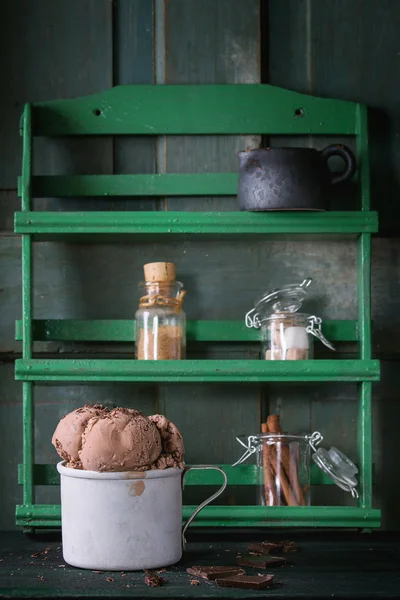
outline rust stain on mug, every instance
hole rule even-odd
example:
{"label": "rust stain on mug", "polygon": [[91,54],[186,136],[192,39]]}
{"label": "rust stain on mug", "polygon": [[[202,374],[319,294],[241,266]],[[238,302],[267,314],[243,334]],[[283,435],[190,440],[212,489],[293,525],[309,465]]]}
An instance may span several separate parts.
{"label": "rust stain on mug", "polygon": [[130,486],[130,495],[133,496],[141,496],[144,491],[145,487],[145,483],[141,480],[142,481],[137,481],[132,483]]}
{"label": "rust stain on mug", "polygon": [[124,473],[125,480],[126,479],[142,479],[146,477],[146,472],[134,471],[128,471]]}

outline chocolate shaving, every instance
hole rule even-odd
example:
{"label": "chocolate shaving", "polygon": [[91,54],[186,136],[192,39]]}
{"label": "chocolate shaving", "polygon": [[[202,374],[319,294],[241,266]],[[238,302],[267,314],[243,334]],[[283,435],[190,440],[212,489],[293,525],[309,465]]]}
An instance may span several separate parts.
{"label": "chocolate shaving", "polygon": [[247,555],[237,556],[237,564],[241,566],[246,566],[265,569],[271,567],[278,567],[282,566],[286,563],[286,559],[282,557],[276,557],[269,555],[265,556],[255,555],[245,554]]}
{"label": "chocolate shaving", "polygon": [[254,543],[248,543],[248,550],[252,553],[256,553],[262,555],[270,554],[272,552],[278,552],[283,550],[284,544],[283,542],[276,542],[278,543],[270,542],[258,542]]}
{"label": "chocolate shaving", "polygon": [[191,585],[196,586],[200,585],[200,581],[196,579],[191,579],[190,582]]}
{"label": "chocolate shaving", "polygon": [[294,542],[286,541],[284,542],[283,543],[283,552],[286,553],[290,553],[297,552],[298,550],[298,549]]}
{"label": "chocolate shaving", "polygon": [[114,582],[115,580],[111,577],[107,577],[106,580],[108,582]]}
{"label": "chocolate shaving", "polygon": [[164,580],[160,577],[154,573],[148,570],[143,570],[146,574],[144,578],[144,580],[145,584],[149,587],[160,587],[164,582]]}
{"label": "chocolate shaving", "polygon": [[253,576],[243,575],[241,576],[237,576],[225,578],[217,579],[216,583],[218,587],[231,587],[243,589],[264,589],[270,587],[273,583],[274,575],[261,575]]}
{"label": "chocolate shaving", "polygon": [[297,552],[298,549],[294,542],[290,541],[273,542],[267,541],[261,542],[253,542],[248,544],[248,550],[250,554],[259,555],[266,555],[272,552],[277,552],[290,553]]}
{"label": "chocolate shaving", "polygon": [[223,578],[231,576],[240,575],[244,575],[245,571],[239,567],[233,566],[192,566],[194,567],[187,568],[187,572],[192,575],[205,579],[210,580],[215,580],[218,578]]}
{"label": "chocolate shaving", "polygon": [[250,553],[267,554],[274,552],[283,552],[285,553],[296,552],[298,549],[294,542],[290,541],[273,542],[267,541],[262,542],[248,543],[248,549]]}

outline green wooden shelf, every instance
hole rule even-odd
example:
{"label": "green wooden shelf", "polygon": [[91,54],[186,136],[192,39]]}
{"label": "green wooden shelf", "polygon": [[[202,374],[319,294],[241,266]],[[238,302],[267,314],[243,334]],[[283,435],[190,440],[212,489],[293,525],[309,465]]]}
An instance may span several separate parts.
{"label": "green wooden shelf", "polygon": [[[32,333],[34,341],[69,341],[116,342],[133,343],[135,339],[135,320],[48,320],[34,320]],[[260,339],[260,331],[255,329],[246,327],[244,321],[196,320],[188,320],[187,325],[187,340],[191,342],[249,342],[258,343]],[[359,339],[357,321],[326,320],[323,324],[323,334],[333,342],[355,342]],[[20,319],[16,324],[16,340],[23,340],[23,323]]]}
{"label": "green wooden shelf", "polygon": [[111,359],[18,359],[16,363],[15,371],[16,379],[21,381],[64,382],[149,382],[170,383],[215,382],[256,383],[284,381],[289,382],[325,382],[329,381],[344,382],[378,381],[380,372],[379,361],[373,360],[333,360],[279,361],[245,360],[196,360],[146,361]]}
{"label": "green wooden shelf", "polygon": [[172,212],[151,211],[137,212],[124,211],[106,212],[21,212],[15,214],[15,232],[21,234],[33,234],[37,236],[50,235],[85,235],[128,234],[132,235],[163,234],[189,234],[198,235],[205,234],[228,235],[293,234],[350,234],[373,233],[378,231],[378,220],[376,212],[354,212],[350,211],[318,213],[265,213],[261,214],[244,212],[190,212],[186,211]]}
{"label": "green wooden shelf", "polygon": [[[380,527],[380,512],[372,508],[372,382],[379,380],[379,362],[371,359],[371,234],[378,232],[378,215],[370,210],[370,183],[367,108],[361,104],[314,97],[267,85],[142,85],[122,86],[81,98],[26,104],[21,122],[23,145],[22,174],[18,184],[22,211],[15,214],[15,232],[22,235],[22,298],[23,320],[17,323],[16,338],[22,341],[22,358],[16,361],[16,378],[22,382],[23,440],[23,464],[18,472],[23,488],[23,500],[16,513],[17,524],[27,528],[60,526],[60,506],[35,504],[35,485],[57,485],[58,479],[53,465],[36,465],[34,458],[34,388],[36,383],[117,381],[162,383],[219,382],[243,383],[294,382],[357,382],[357,458],[359,466],[359,501],[357,507],[311,507],[209,506],[195,520],[196,526],[372,527]],[[333,341],[357,342],[358,360],[265,361],[257,360],[215,360],[155,361],[33,358],[34,341],[99,342],[134,342],[134,324],[132,320],[109,321],[33,320],[33,241],[41,240],[92,242],[171,241],[175,236],[200,235],[226,241],[237,236],[253,239],[268,236],[290,239],[306,234],[308,239],[357,237],[358,321],[333,321],[324,323],[324,334]],[[311,213],[192,212],[190,196],[236,196],[238,173],[187,173],[35,176],[32,172],[32,149],[34,136],[169,135],[316,135],[341,137],[354,135],[357,164],[358,211]],[[82,198],[80,207],[85,208],[85,198],[112,198],[144,198],[184,196],[186,211],[173,212],[155,211],[68,211],[68,198]],[[257,342],[259,333],[246,329],[243,322],[225,321],[189,321],[187,339],[191,342]],[[255,470],[226,466],[231,485],[255,485]],[[65,198],[63,209],[50,212],[35,211],[34,198]],[[214,485],[216,480],[193,476],[190,485]],[[184,506],[183,519],[187,518],[194,507]],[[328,483],[318,478],[313,471],[313,483]]]}
{"label": "green wooden shelf", "polygon": [[[252,486],[259,485],[259,470],[256,465],[250,464],[244,464],[234,467],[230,465],[223,464],[219,466],[224,470],[227,476],[229,486]],[[33,464],[33,477],[35,485],[59,485],[60,481],[60,477],[55,464]],[[207,470],[189,471],[186,478],[185,485],[194,486],[210,486],[214,485],[219,486],[221,483],[221,474],[215,471]],[[317,465],[311,464],[311,485],[334,485],[332,479],[325,474]],[[24,480],[24,464],[18,464],[18,483],[22,485]],[[238,457],[241,454],[239,450]]]}
{"label": "green wooden shelf", "polygon": [[[32,124],[32,133],[36,136],[79,135],[159,135],[268,134],[307,135],[312,133],[322,135],[353,135],[359,133],[358,112],[360,105],[346,101],[315,97],[264,84],[241,85],[233,84],[216,85],[120,85],[96,94],[73,99],[63,99],[34,103],[35,117]],[[298,116],[299,108],[303,112]]]}
{"label": "green wooden shelf", "polygon": [[[203,509],[196,518],[192,526],[200,527],[322,527],[368,528],[380,526],[380,510],[358,507],[338,507],[334,506],[314,507],[269,507],[249,505],[241,506],[230,506],[208,506]],[[16,505],[16,525],[27,527],[61,527],[61,505],[34,505]],[[197,506],[184,505],[182,513],[183,522],[187,520]]]}

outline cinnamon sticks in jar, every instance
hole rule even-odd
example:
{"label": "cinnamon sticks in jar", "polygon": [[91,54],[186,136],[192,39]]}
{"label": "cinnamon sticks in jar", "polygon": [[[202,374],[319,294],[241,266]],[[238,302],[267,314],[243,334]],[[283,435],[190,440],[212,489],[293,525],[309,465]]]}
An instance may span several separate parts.
{"label": "cinnamon sticks in jar", "polygon": [[262,423],[261,430],[263,434],[274,434],[269,438],[266,437],[263,441],[262,453],[263,463],[265,503],[268,506],[306,506],[305,491],[300,482],[299,477],[299,444],[295,442],[291,444],[285,437],[281,428],[279,415],[270,415],[265,423]]}

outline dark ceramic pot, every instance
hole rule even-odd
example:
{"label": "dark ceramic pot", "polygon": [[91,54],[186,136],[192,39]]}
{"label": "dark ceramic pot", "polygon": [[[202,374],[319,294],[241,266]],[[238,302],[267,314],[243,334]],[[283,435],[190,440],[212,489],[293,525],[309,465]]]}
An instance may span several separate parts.
{"label": "dark ceramic pot", "polygon": [[[238,152],[240,167],[238,193],[240,209],[247,211],[293,210],[302,210],[323,211],[328,210],[329,187],[350,179],[356,170],[356,161],[350,149],[342,145],[335,144],[327,147],[321,151],[309,148],[265,148]],[[328,159],[333,156],[338,156],[342,158],[345,164],[344,172],[337,174],[331,172],[328,166]]]}

